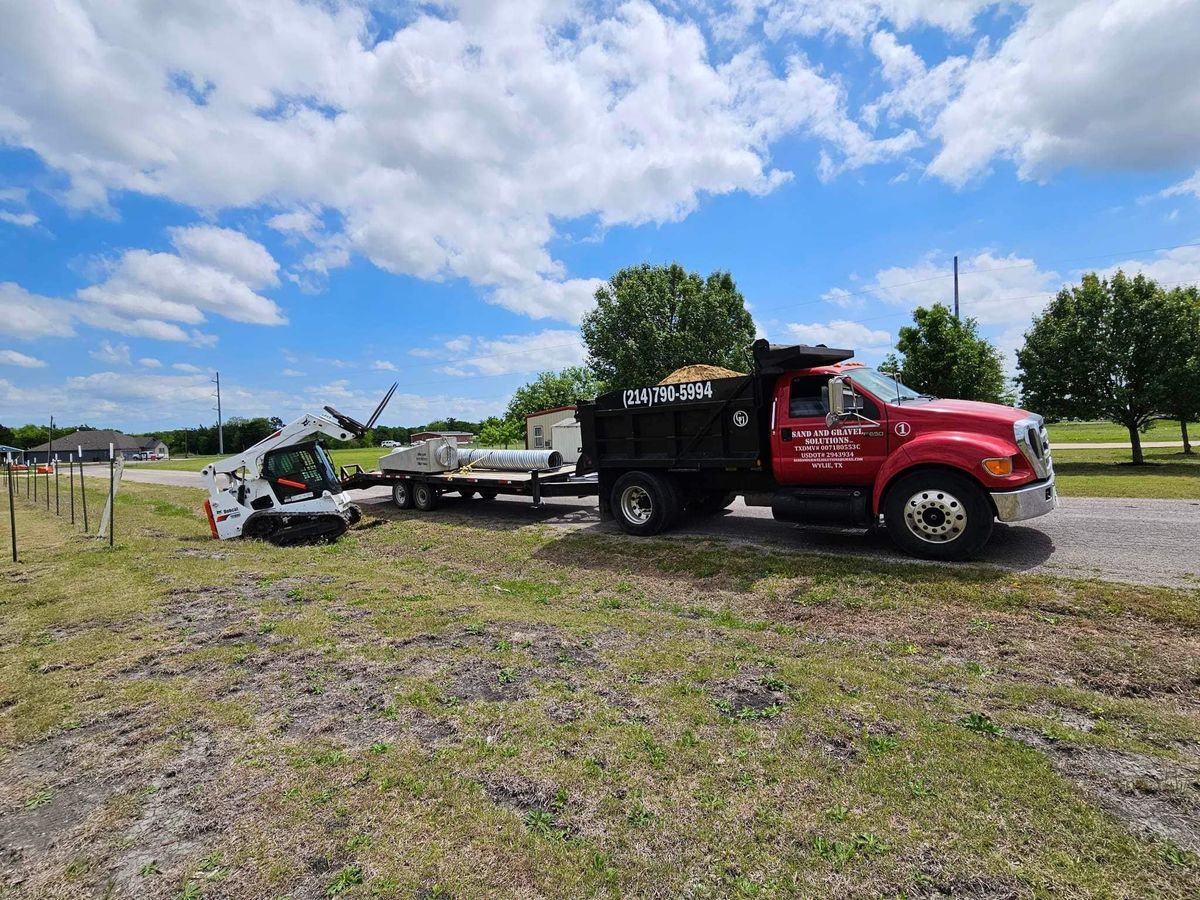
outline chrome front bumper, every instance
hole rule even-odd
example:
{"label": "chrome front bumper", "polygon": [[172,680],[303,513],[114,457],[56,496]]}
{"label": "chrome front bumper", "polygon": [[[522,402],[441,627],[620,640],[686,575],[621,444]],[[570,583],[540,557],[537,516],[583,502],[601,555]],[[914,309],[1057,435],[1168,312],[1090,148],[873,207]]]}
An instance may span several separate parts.
{"label": "chrome front bumper", "polygon": [[1057,507],[1058,501],[1054,476],[1052,473],[1048,480],[1039,482],[1011,491],[1002,491],[990,492],[995,505],[998,519],[1003,522],[1020,521],[1037,517],[1048,513]]}

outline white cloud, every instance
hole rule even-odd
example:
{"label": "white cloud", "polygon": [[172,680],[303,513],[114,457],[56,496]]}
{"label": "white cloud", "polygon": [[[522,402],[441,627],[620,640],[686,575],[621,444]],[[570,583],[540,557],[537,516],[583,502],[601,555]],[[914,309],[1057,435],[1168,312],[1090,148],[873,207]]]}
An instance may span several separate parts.
{"label": "white cloud", "polygon": [[371,368],[375,370],[388,371],[396,371],[397,367],[391,362],[383,360],[376,360],[371,364]]}
{"label": "white cloud", "polygon": [[321,221],[313,212],[303,209],[300,209],[278,214],[267,220],[268,227],[285,234],[313,239],[322,229]]}
{"label": "white cloud", "polygon": [[70,337],[74,334],[72,305],[59,300],[31,293],[12,282],[0,282],[0,332],[20,339],[29,340],[47,337]]}
{"label": "white cloud", "polygon": [[[321,274],[363,255],[385,270],[427,279],[466,278],[501,305],[527,315],[575,322],[591,302],[595,281],[571,276],[549,250],[559,221],[594,216],[601,226],[673,221],[688,215],[706,195],[771,192],[791,176],[770,165],[771,144],[797,133],[821,144],[821,176],[898,157],[918,144],[909,130],[880,139],[848,115],[845,88],[798,54],[777,62],[754,45],[718,57],[696,24],[666,15],[644,0],[594,7],[567,0],[501,4],[465,2],[431,11],[419,6],[402,27],[381,37],[364,4],[323,4],[286,0],[154,7],[64,1],[13,5],[0,36],[0,140],[32,150],[70,181],[66,199],[73,207],[104,207],[110,192],[129,190],[212,210],[270,205],[288,210],[268,222],[276,230],[317,239],[299,270]],[[170,298],[148,318],[174,323],[187,307],[272,322],[271,307],[199,278],[212,310],[193,294]],[[901,27],[925,21],[957,28],[974,3],[909,12],[906,1],[868,5]],[[250,272],[197,234],[180,247],[183,262],[212,265],[253,288]],[[142,309],[147,299],[118,285],[90,299]],[[309,210],[329,211],[341,225],[337,234],[318,233]],[[135,258],[180,292],[166,261]],[[258,284],[267,280],[266,268],[253,268]]]}
{"label": "white cloud", "polygon": [[447,362],[435,369],[439,373],[456,377],[479,376],[497,376],[545,370],[557,370],[582,363],[587,355],[579,332],[567,329],[546,329],[539,332],[522,335],[508,335],[494,338],[461,336],[443,343],[446,352],[436,351],[421,351],[420,356],[442,356]]}
{"label": "white cloud", "polygon": [[131,365],[129,345],[124,343],[114,344],[107,340],[103,340],[97,348],[89,353],[92,358],[108,364]]}
{"label": "white cloud", "polygon": [[447,350],[453,353],[465,353],[470,349],[471,339],[469,336],[461,336],[447,341],[443,344]]}
{"label": "white cloud", "polygon": [[1167,197],[1183,195],[1191,195],[1200,200],[1200,170],[1197,170],[1192,176],[1168,187],[1159,193],[1159,197]]}
{"label": "white cloud", "polygon": [[172,229],[172,238],[182,255],[136,250],[126,251],[115,264],[105,282],[84,288],[77,293],[80,298],[121,317],[198,325],[206,320],[206,314],[218,314],[235,321],[266,325],[278,325],[286,322],[278,306],[271,300],[255,292],[254,288],[275,279],[274,270],[278,266],[262,246],[235,232],[201,227],[192,229]]}
{"label": "white cloud", "polygon": [[0,364],[10,365],[25,368],[43,368],[47,365],[43,360],[9,349],[0,350]]}
{"label": "white cloud", "polygon": [[280,373],[286,377],[305,377],[306,373],[292,368],[285,368]]}
{"label": "white cloud", "polygon": [[190,363],[172,363],[172,368],[178,371],[191,374],[196,374],[202,372],[202,369]]}
{"label": "white cloud", "polygon": [[1200,283],[1200,246],[1187,246],[1159,252],[1149,259],[1128,259],[1111,265],[1097,271],[1104,276],[1110,276],[1119,269],[1131,276],[1140,273],[1159,282],[1168,288],[1180,285],[1191,285]]}
{"label": "white cloud", "polygon": [[155,358],[147,357],[143,357],[138,360],[139,365],[147,368],[156,369],[162,367],[162,362]]}
{"label": "white cloud", "polygon": [[39,223],[39,218],[35,214],[27,212],[17,213],[0,209],[0,220],[15,225],[23,227],[31,227]]}
{"label": "white cloud", "polygon": [[860,39],[888,22],[901,31],[925,27],[934,27],[956,34],[965,34],[971,30],[973,20],[979,11],[994,4],[996,0],[732,0],[733,13],[721,24],[725,34],[741,33],[760,18],[764,33],[774,41],[790,35],[838,34],[853,39]]}
{"label": "white cloud", "polygon": [[225,273],[256,290],[278,285],[278,264],[265,247],[235,230],[202,225],[168,228],[172,243],[183,259]]}
{"label": "white cloud", "polygon": [[859,353],[866,352],[876,352],[890,348],[892,344],[891,334],[887,331],[872,329],[856,322],[844,320],[834,320],[826,323],[811,323],[807,324],[791,323],[787,325],[788,332],[801,343],[811,345],[823,344],[831,347],[854,350]]}
{"label": "white cloud", "polygon": [[[960,258],[960,308],[963,316],[973,317],[984,324],[1025,323],[1035,313],[1041,310],[1062,282],[1057,272],[1041,270],[1033,260],[1015,255],[997,256],[991,250]],[[859,294],[870,295],[889,304],[907,309],[939,303],[953,307],[953,261],[941,256],[931,255],[912,265],[887,267],[878,271]]]}
{"label": "white cloud", "polygon": [[962,90],[939,115],[931,133],[943,143],[928,170],[952,184],[962,184],[987,169],[995,158],[1011,158],[1023,178],[1040,178],[1065,165],[1084,165],[1096,168],[1141,170],[1200,163],[1196,124],[1200,117],[1200,79],[1195,78],[1194,49],[1200,42],[1200,18],[1193,0],[1051,0],[1031,4],[1025,16],[993,54],[975,57],[962,74]]}

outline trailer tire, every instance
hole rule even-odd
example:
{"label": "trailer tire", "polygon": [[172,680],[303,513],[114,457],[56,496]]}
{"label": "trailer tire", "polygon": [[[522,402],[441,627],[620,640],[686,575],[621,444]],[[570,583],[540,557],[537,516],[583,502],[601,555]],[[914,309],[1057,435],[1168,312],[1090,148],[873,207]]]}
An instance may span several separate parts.
{"label": "trailer tire", "polygon": [[458,491],[461,498],[467,500],[473,499],[476,493],[474,490],[464,490],[466,489]]}
{"label": "trailer tire", "polygon": [[437,508],[439,500],[439,496],[436,490],[430,485],[424,482],[417,482],[413,485],[412,492],[414,505],[419,510],[425,512],[431,511]]}
{"label": "trailer tire", "polygon": [[481,490],[479,493],[481,501],[490,501],[495,500],[498,495],[498,492],[493,490]]}
{"label": "trailer tire", "polygon": [[993,530],[994,510],[984,490],[967,476],[943,469],[930,469],[902,476],[889,488],[883,504],[885,527],[892,540],[907,553],[922,558],[947,561],[963,560],[975,556],[987,542]]}
{"label": "trailer tire", "polygon": [[616,521],[623,531],[632,535],[645,536],[657,534],[671,527],[677,518],[679,506],[678,494],[673,485],[664,478],[645,472],[636,471],[624,474],[615,482],[611,496],[611,508]]}
{"label": "trailer tire", "polygon": [[413,508],[413,499],[410,481],[399,481],[393,487],[392,493],[393,501],[397,508],[404,510]]}

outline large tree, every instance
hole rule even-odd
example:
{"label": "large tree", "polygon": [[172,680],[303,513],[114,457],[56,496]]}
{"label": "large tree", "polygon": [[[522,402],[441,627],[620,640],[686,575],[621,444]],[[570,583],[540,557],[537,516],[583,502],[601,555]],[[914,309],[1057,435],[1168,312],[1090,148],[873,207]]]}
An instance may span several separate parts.
{"label": "large tree", "polygon": [[506,418],[520,424],[523,433],[525,416],[535,411],[574,404],[578,399],[590,399],[603,390],[603,386],[587,368],[580,366],[566,368],[558,372],[542,372],[531,382],[517,389],[511,399],[506,412]]}
{"label": "large tree", "polygon": [[1200,420],[1200,291],[1194,285],[1186,288],[1176,288],[1166,294],[1167,313],[1175,323],[1171,329],[1179,335],[1176,354],[1166,362],[1169,377],[1165,407],[1166,413],[1179,420],[1184,454],[1193,454],[1188,429],[1188,423]]}
{"label": "large tree", "polygon": [[1061,290],[1026,334],[1024,347],[1018,352],[1019,381],[1026,405],[1053,418],[1109,419],[1128,428],[1134,464],[1144,463],[1140,435],[1155,418],[1168,413],[1175,385],[1171,382],[1179,359],[1193,349],[1186,346],[1188,335],[1180,332],[1175,307],[1157,283],[1139,274],[1131,279],[1119,270],[1110,280],[1086,274],[1079,285]]}
{"label": "large tree", "polygon": [[596,293],[597,306],[584,318],[581,330],[589,352],[589,365],[611,390],[655,383],[674,370],[689,364],[708,364],[749,372],[750,361],[749,348],[756,336],[754,322],[730,274],[718,271],[704,278],[677,265],[659,266],[642,265],[619,270]]}
{"label": "large tree", "polygon": [[979,336],[977,321],[972,318],[961,320],[955,318],[947,306],[935,303],[931,308],[917,307],[913,313],[914,325],[900,327],[896,350],[900,356],[890,355],[882,368],[899,371],[901,382],[933,396],[1011,404],[1013,397],[1008,387],[1000,353],[989,341]]}

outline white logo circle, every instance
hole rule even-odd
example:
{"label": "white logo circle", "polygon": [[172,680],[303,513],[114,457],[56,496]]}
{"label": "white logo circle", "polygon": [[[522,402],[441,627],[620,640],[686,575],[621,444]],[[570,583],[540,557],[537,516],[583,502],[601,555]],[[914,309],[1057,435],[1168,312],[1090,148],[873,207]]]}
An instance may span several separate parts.
{"label": "white logo circle", "polygon": [[911,430],[910,424],[906,422],[899,422],[894,425],[894,430],[897,435],[903,437],[908,435]]}
{"label": "white logo circle", "polygon": [[736,410],[733,416],[733,422],[738,427],[743,427],[747,425],[749,420],[747,412],[743,410]]}

